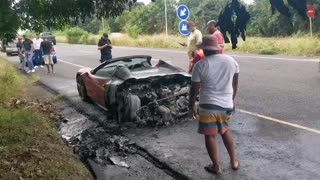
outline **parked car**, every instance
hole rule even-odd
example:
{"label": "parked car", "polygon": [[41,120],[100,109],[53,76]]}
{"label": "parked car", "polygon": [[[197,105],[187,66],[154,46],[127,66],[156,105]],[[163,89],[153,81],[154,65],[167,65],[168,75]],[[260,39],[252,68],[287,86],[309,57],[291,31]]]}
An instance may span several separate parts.
{"label": "parked car", "polygon": [[156,65],[151,65],[151,56],[143,55],[139,56],[129,56],[116,58],[105,62],[93,69],[89,68],[84,68],[78,71],[76,75],[77,88],[79,95],[83,101],[92,101],[105,109],[110,109],[114,116],[119,122],[128,121],[155,121],[157,118],[165,120],[179,118],[188,114],[188,94],[191,82],[191,75],[179,68],[169,64],[161,59]]}
{"label": "parked car", "polygon": [[41,33],[40,36],[42,39],[47,38],[49,42],[50,40],[55,46],[56,44],[56,39],[54,35],[50,32],[43,32],[45,33]]}
{"label": "parked car", "polygon": [[8,56],[17,55],[19,54],[18,49],[16,46],[16,42],[14,41],[9,42],[7,45],[4,45],[3,50],[7,55]]}
{"label": "parked car", "polygon": [[5,52],[4,49],[5,49],[4,46],[4,42],[2,41],[0,41],[0,51]]}

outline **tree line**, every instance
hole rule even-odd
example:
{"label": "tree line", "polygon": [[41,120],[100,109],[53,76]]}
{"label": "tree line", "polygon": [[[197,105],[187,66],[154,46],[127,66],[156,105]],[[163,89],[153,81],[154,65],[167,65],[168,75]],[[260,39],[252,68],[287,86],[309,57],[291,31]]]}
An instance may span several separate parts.
{"label": "tree line", "polygon": [[[309,21],[305,21],[298,13],[296,10],[289,6],[288,7],[292,15],[291,18],[276,12],[272,15],[271,6],[269,0],[256,0],[251,4],[246,4],[242,1],[251,16],[250,20],[247,26],[247,34],[253,36],[271,37],[276,36],[289,36],[293,34],[305,34],[309,33]],[[136,6],[133,6],[131,10],[125,10],[120,16],[112,18],[105,19],[105,29],[109,32],[123,32],[136,31],[141,34],[149,34],[162,33],[165,31],[164,0],[157,0],[155,3],[151,3],[147,5],[140,4]],[[226,6],[231,0],[180,0],[177,4],[177,0],[167,0],[168,30],[170,34],[179,34],[178,26],[180,21],[177,16],[176,9],[180,4],[185,4],[190,8],[191,14],[189,20],[195,21],[200,30],[205,31],[206,22],[213,19],[217,20],[220,14]],[[100,20],[96,18],[88,18],[85,23],[79,23],[78,26],[92,33],[98,33],[102,29]],[[317,16],[313,21],[313,31],[316,33],[320,31],[320,17]],[[320,9],[320,0],[309,0],[308,4]]]}
{"label": "tree line", "polygon": [[[45,30],[56,30],[63,29],[66,25],[77,26],[95,34],[102,30],[102,17],[104,17],[105,31],[114,32],[124,32],[136,34],[150,34],[161,33],[165,31],[164,7],[164,0],[157,0],[147,5],[139,3],[134,0],[18,0],[0,0],[0,39],[6,36],[14,35],[20,29],[28,29],[35,32],[41,32]],[[272,15],[271,10],[270,0],[255,0],[253,4],[246,5],[246,9],[250,13],[251,17],[247,27],[247,33],[251,35],[268,37],[275,36],[286,36],[299,33],[305,34],[309,32],[308,27],[308,21],[303,20],[296,10],[289,6],[292,16],[288,17],[282,15],[278,12]],[[180,21],[177,17],[176,13],[176,9],[179,4],[185,4],[190,8],[191,14],[189,19],[196,22],[200,30],[205,31],[205,25],[208,20],[217,19],[227,3],[229,3],[233,0],[167,0],[168,30],[170,34],[178,34],[178,25]],[[314,33],[320,32],[320,24],[319,17],[314,18]],[[313,5],[318,9],[320,6],[320,0],[307,0],[308,5]],[[286,4],[288,0],[283,0]]]}

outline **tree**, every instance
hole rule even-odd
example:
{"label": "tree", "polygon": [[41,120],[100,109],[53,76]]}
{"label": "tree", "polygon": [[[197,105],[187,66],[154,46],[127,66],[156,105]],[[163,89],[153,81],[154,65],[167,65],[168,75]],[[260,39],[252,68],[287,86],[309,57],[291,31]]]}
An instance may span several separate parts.
{"label": "tree", "polygon": [[18,15],[16,14],[14,10],[11,6],[12,4],[12,0],[1,0],[0,3],[0,39],[4,39],[4,37],[7,41],[14,38],[17,31],[19,29],[20,23]]}
{"label": "tree", "polygon": [[[86,17],[91,17],[95,14],[100,20],[102,16],[103,17],[112,17],[120,15],[131,1],[132,0],[21,0],[17,1],[13,0],[1,0],[1,7],[0,11],[1,17],[1,27],[11,28],[9,31],[20,28],[33,30],[37,32],[40,32],[47,28],[49,29],[54,28],[58,29],[63,28],[66,24],[70,24],[76,22],[80,20],[85,20]],[[4,35],[3,30],[0,32],[2,37]]]}

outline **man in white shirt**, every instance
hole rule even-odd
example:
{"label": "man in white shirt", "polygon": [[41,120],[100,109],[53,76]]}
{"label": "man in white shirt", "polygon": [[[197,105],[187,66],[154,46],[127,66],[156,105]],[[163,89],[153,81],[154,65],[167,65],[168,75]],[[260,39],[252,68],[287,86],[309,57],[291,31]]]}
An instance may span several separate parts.
{"label": "man in white shirt", "polygon": [[189,60],[189,70],[190,72],[193,66],[193,62],[194,56],[195,51],[197,50],[199,45],[201,44],[202,40],[202,35],[201,31],[197,29],[195,22],[191,21],[189,22],[188,23],[188,30],[189,28],[191,32],[187,39],[187,43],[183,43],[180,45],[185,46],[187,46],[188,52],[187,52]]}
{"label": "man in white shirt", "polygon": [[[192,83],[190,91],[189,108],[193,116],[199,120],[199,124],[198,133],[205,135],[205,142],[208,153],[212,162],[212,165],[206,166],[205,169],[212,173],[218,174],[222,173],[222,169],[219,163],[218,151],[216,138],[218,134],[221,134],[224,143],[228,151],[230,158],[230,162],[233,170],[237,170],[241,164],[237,158],[236,154],[234,141],[230,130],[229,129],[228,122],[231,118],[235,108],[234,101],[237,92],[239,72],[239,65],[232,57],[224,54],[219,54],[221,47],[218,42],[218,37],[210,35],[212,36],[205,36],[202,40],[201,48],[203,49],[206,58],[196,63],[192,73]],[[195,105],[195,101],[200,91],[199,113]]]}
{"label": "man in white shirt", "polygon": [[35,67],[33,68],[38,68],[39,65],[42,68],[44,64],[44,59],[43,61],[42,56],[41,43],[43,40],[39,37],[38,33],[35,39],[33,39],[34,48],[33,55],[33,60],[34,60],[33,62]]}

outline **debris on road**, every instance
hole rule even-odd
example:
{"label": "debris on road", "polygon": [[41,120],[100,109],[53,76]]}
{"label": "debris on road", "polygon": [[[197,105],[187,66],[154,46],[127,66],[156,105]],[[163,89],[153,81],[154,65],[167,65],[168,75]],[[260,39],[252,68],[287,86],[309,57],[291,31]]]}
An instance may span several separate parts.
{"label": "debris on road", "polygon": [[120,160],[120,158],[116,156],[111,157],[109,158],[112,162],[115,166],[116,165],[124,167],[129,168],[129,165],[126,163]]}
{"label": "debris on road", "polygon": [[111,163],[122,166],[126,167],[128,165],[125,163],[123,163],[115,157],[124,157],[137,151],[135,147],[135,143],[123,136],[119,135],[113,135],[116,133],[120,133],[115,130],[106,130],[102,127],[95,128],[91,128],[82,133],[77,139],[73,139],[74,148],[75,148],[75,153],[79,154],[81,158],[91,158],[97,163],[101,165],[106,165]]}

